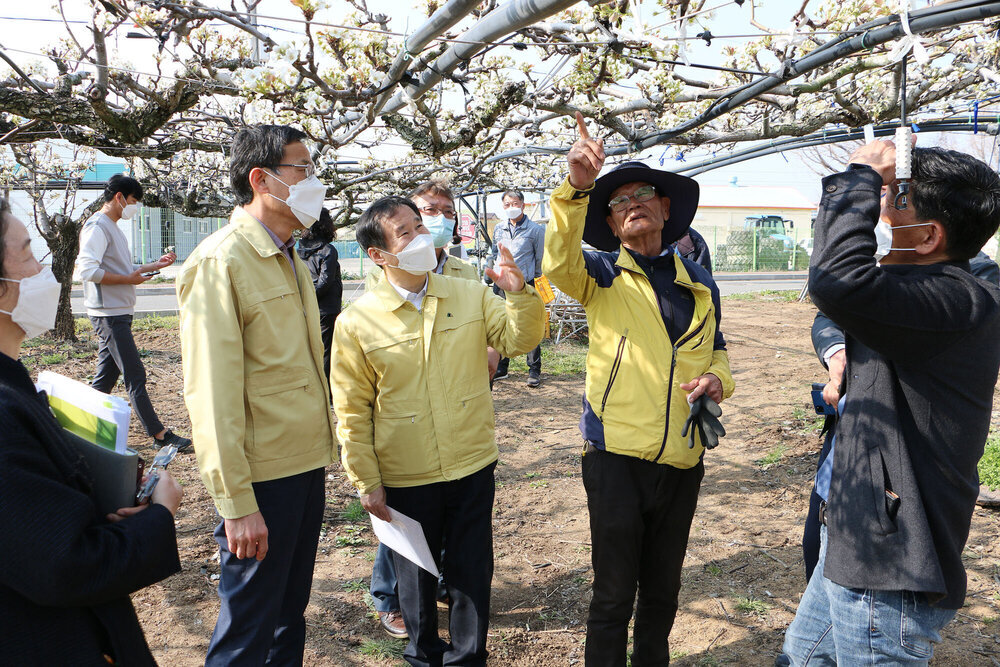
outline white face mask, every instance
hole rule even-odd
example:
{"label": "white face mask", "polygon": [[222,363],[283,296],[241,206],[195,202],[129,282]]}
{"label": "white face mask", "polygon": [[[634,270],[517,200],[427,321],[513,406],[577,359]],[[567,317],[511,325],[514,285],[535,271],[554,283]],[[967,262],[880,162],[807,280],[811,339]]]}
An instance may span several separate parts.
{"label": "white face mask", "polygon": [[875,235],[877,243],[877,249],[875,253],[875,257],[878,262],[892,251],[914,251],[914,248],[898,248],[892,247],[893,237],[891,232],[895,229],[901,229],[931,225],[933,223],[923,223],[893,227],[884,221],[880,220],[875,227]]}
{"label": "white face mask", "polygon": [[518,207],[514,207],[505,209],[505,214],[509,220],[515,220],[520,218],[523,212],[523,209]]}
{"label": "white face mask", "polygon": [[384,250],[380,251],[398,258],[396,267],[415,275],[423,274],[436,268],[438,262],[431,234],[417,234],[397,255]]}
{"label": "white face mask", "polygon": [[422,220],[426,228],[430,231],[435,248],[443,248],[451,241],[453,234],[455,220],[446,218],[442,213],[435,216],[422,215]]}
{"label": "white face mask", "polygon": [[19,280],[0,278],[3,281],[20,283],[18,299],[13,311],[0,311],[11,316],[12,321],[23,329],[27,339],[33,338],[52,329],[55,323],[58,307],[61,287],[49,267],[44,267],[38,274]]}
{"label": "white face mask", "polygon": [[122,211],[121,218],[125,220],[131,220],[138,211],[139,209],[139,204],[128,204],[123,207]]}
{"label": "white face mask", "polygon": [[269,174],[288,188],[290,193],[287,199],[283,200],[269,193],[271,197],[286,204],[292,211],[301,224],[308,229],[318,220],[322,211],[327,189],[315,174],[301,181],[290,186],[275,175]]}

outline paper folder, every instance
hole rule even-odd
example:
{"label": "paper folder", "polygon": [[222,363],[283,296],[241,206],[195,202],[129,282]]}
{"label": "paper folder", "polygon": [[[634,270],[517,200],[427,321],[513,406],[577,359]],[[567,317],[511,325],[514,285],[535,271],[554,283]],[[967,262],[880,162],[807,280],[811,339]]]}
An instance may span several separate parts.
{"label": "paper folder", "polygon": [[52,411],[63,428],[89,441],[124,455],[127,450],[127,440],[131,408],[128,402],[119,397],[102,393],[83,383],[50,371],[44,371],[38,375],[37,389],[46,391]]}
{"label": "paper folder", "polygon": [[65,434],[68,440],[87,462],[94,485],[94,498],[101,516],[111,513],[123,507],[130,507],[136,504],[137,477],[139,456],[136,451],[129,449],[123,455],[87,440],[66,429]]}

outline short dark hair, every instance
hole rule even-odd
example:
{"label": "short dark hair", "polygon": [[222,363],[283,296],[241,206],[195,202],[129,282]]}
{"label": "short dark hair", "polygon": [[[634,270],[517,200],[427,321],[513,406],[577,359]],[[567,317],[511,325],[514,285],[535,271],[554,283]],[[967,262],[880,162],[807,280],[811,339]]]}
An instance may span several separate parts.
{"label": "short dark hair", "polygon": [[283,158],[285,147],[289,144],[306,140],[307,134],[293,127],[280,125],[257,125],[243,128],[237,134],[233,141],[230,158],[230,180],[237,204],[242,205],[249,204],[253,199],[253,191],[249,179],[250,172],[255,168],[264,168],[276,171]]}
{"label": "short dark hair", "polygon": [[515,189],[509,189],[502,194],[502,199],[509,197],[514,197],[523,203],[525,201],[523,193],[519,190]]}
{"label": "short dark hair", "polygon": [[319,217],[314,224],[301,234],[300,239],[304,241],[318,240],[324,243],[329,243],[334,240],[336,233],[333,226],[332,217],[328,209],[324,208],[321,212]]}
{"label": "short dark hair", "polygon": [[436,195],[445,196],[454,203],[455,198],[450,188],[444,182],[431,180],[424,182],[417,186],[408,193],[407,197],[411,199],[418,196],[431,195]]}
{"label": "short dark hair", "polygon": [[141,201],[143,194],[143,189],[141,184],[135,179],[123,174],[116,174],[110,177],[104,188],[104,198],[105,202],[109,202],[114,199],[116,194],[121,193],[126,199],[131,195],[137,200]]}
{"label": "short dark hair", "polygon": [[382,222],[386,219],[395,215],[399,208],[404,206],[410,208],[416,216],[421,216],[414,202],[405,197],[395,196],[388,196],[380,199],[371,204],[361,216],[355,226],[356,239],[361,248],[366,251],[371,247],[385,249],[385,236]]}
{"label": "short dark hair", "polygon": [[921,221],[936,220],[941,223],[945,230],[948,257],[954,259],[969,259],[975,256],[1000,226],[1000,177],[987,164],[965,153],[936,147],[934,148],[914,148],[910,197],[917,219]]}
{"label": "short dark hair", "polygon": [[[8,218],[12,213],[9,203],[5,198],[0,197],[0,278],[6,278],[4,267],[6,243],[5,235],[9,224]],[[6,281],[0,281],[0,294],[6,293]]]}

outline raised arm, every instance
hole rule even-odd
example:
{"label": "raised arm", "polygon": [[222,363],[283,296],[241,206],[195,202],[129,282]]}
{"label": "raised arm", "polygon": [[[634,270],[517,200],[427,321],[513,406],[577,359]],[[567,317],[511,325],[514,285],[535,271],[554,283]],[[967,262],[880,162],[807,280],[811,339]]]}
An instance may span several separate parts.
{"label": "raised arm", "polygon": [[581,114],[577,112],[579,138],[572,146],[567,157],[569,176],[551,195],[551,219],[546,228],[542,271],[556,287],[586,306],[596,289],[596,283],[588,274],[583,256],[582,245],[584,226],[589,199],[588,195],[604,163],[604,154],[602,142],[591,138]]}

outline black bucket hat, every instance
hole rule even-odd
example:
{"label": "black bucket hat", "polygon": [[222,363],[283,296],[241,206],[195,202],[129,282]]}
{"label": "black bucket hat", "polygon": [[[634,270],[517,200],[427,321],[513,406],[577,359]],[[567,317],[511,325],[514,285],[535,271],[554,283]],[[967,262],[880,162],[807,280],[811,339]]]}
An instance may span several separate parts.
{"label": "black bucket hat", "polygon": [[614,251],[619,247],[620,241],[614,234],[606,219],[609,214],[608,203],[612,192],[620,186],[634,182],[648,183],[656,187],[658,194],[670,198],[669,220],[665,221],[662,234],[664,247],[679,239],[686,233],[694,218],[698,205],[700,193],[699,184],[691,178],[667,171],[654,169],[639,161],[624,162],[596,180],[594,188],[590,193],[583,237],[585,242],[599,250]]}

